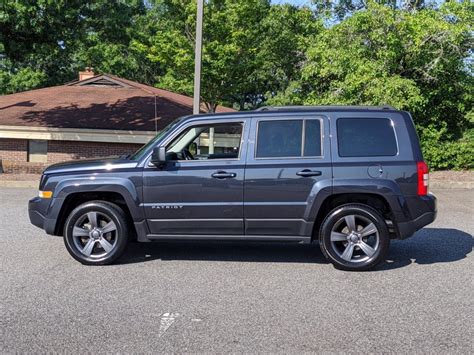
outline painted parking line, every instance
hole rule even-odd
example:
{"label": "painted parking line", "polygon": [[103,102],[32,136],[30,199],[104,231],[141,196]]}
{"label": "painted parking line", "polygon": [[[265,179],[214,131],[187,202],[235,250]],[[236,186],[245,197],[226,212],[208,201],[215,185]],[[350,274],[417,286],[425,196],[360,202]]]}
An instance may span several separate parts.
{"label": "painted parking line", "polygon": [[177,313],[163,313],[161,316],[160,321],[160,325],[158,333],[158,337],[159,337],[163,336],[165,332],[166,332],[179,316],[181,314]]}

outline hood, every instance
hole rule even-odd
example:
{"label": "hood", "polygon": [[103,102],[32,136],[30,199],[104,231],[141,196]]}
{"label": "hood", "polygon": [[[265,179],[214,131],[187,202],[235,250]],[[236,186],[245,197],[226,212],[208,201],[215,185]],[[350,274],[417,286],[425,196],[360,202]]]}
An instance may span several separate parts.
{"label": "hood", "polygon": [[103,171],[110,171],[120,169],[130,168],[134,168],[137,166],[137,162],[122,158],[112,157],[107,158],[84,160],[79,160],[75,161],[65,162],[54,164],[48,167],[44,170],[44,174],[52,174],[70,172],[80,172]]}

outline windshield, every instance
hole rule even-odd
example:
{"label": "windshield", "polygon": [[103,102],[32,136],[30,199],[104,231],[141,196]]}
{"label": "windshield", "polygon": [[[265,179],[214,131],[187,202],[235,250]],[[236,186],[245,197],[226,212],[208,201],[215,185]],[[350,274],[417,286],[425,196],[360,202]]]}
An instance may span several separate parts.
{"label": "windshield", "polygon": [[162,130],[152,139],[146,144],[139,149],[133,154],[128,158],[131,160],[140,160],[147,152],[151,146],[152,146],[159,140],[177,124],[180,120],[181,119],[178,119],[172,122]]}

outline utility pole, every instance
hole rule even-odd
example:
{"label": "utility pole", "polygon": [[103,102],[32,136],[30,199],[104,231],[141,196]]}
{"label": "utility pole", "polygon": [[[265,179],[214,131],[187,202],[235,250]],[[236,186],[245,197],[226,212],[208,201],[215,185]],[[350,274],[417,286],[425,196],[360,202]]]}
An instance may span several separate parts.
{"label": "utility pole", "polygon": [[197,0],[197,10],[196,29],[195,52],[195,62],[194,85],[193,114],[199,114],[200,110],[200,96],[201,72],[202,50],[202,38],[203,16],[203,6],[204,0]]}

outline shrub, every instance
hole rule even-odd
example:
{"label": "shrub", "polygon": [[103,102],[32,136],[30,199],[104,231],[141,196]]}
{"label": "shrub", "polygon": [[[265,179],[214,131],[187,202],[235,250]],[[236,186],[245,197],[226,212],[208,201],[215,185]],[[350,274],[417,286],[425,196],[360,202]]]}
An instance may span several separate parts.
{"label": "shrub", "polygon": [[468,129],[460,140],[450,140],[447,136],[447,130],[445,126],[440,129],[431,125],[421,129],[421,147],[423,152],[424,158],[427,162],[432,170],[443,170],[447,169],[462,170],[474,168],[474,129]]}

